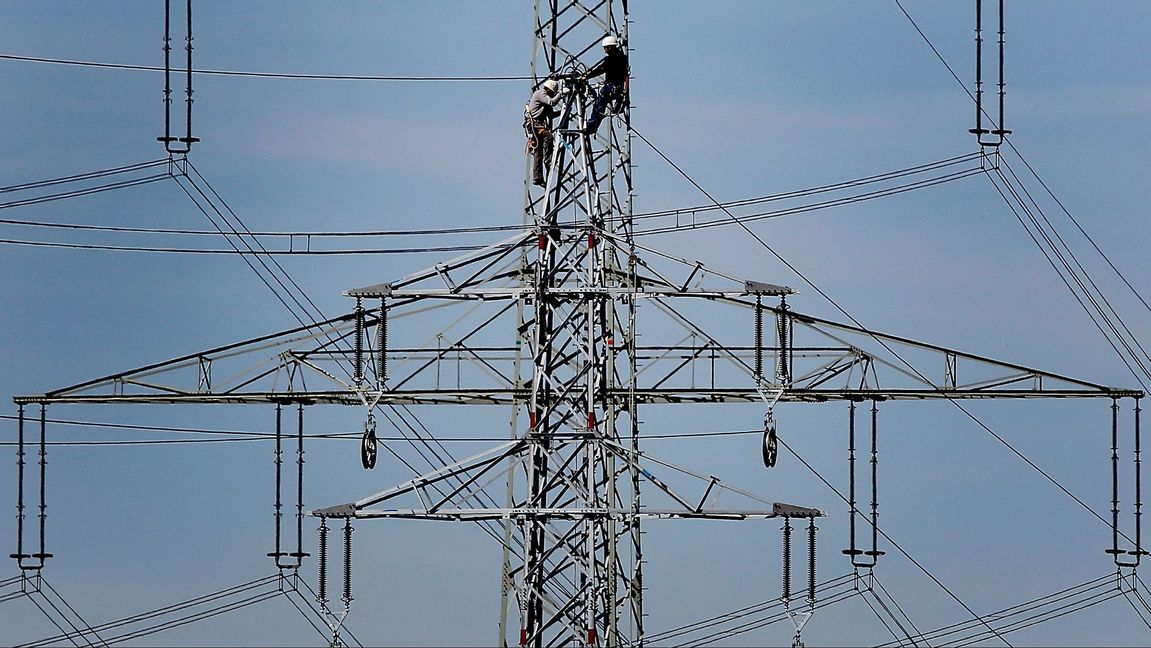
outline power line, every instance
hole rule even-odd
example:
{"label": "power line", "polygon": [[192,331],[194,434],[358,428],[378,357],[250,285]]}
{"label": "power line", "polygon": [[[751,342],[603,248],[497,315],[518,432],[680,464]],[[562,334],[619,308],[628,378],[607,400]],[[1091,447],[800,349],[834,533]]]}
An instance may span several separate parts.
{"label": "power line", "polygon": [[95,171],[32,182],[0,187],[0,193],[7,193],[45,187],[72,182],[109,176],[169,164],[171,160],[167,158],[162,158],[153,160]]}
{"label": "power line", "polygon": [[[741,608],[660,632],[647,635],[644,639],[652,643],[663,644],[669,640],[678,638],[684,635],[692,634],[747,617],[756,614],[760,614],[774,610],[783,606],[783,602],[778,599],[769,599],[765,601],[745,606]],[[817,584],[817,590],[824,597],[828,597],[828,591],[837,588],[850,581],[854,578],[854,574],[850,573]]]}
{"label": "power line", "polygon": [[[981,167],[973,167],[942,176],[857,195],[844,197],[826,201],[771,211],[745,215],[737,217],[741,223],[752,222],[863,202],[879,198],[883,198],[938,185],[986,173]],[[725,217],[699,223],[694,222],[654,228],[636,230],[635,236],[641,236],[725,226],[729,226],[734,223]]]}
{"label": "power line", "polygon": [[[279,237],[306,239],[314,238],[353,237],[361,238],[403,236],[421,236],[509,231],[526,229],[525,225],[505,225],[503,226],[486,226],[401,230],[326,231],[253,231],[252,236],[268,238]],[[0,219],[0,224],[74,230],[197,236],[219,236],[219,231],[170,228],[94,225],[21,220],[15,219]]]}
{"label": "power line", "polygon": [[[1121,335],[1108,315],[1103,311],[1095,297],[1087,289],[1079,275],[1070,266],[1060,251],[1056,249],[1050,237],[1037,221],[1004,175],[1000,172],[997,176],[1016,202],[1012,201],[996,181],[994,176],[990,178],[994,187],[1060,279],[1102,336],[1143,389],[1148,389],[1143,377],[1151,377],[1147,368],[1134,353],[1126,339]],[[1032,231],[1016,208],[1017,203],[1031,221],[1037,231]],[[1128,356],[1116,345],[1116,340],[1128,351]],[[1135,361],[1143,375],[1132,366],[1129,359]],[[1105,323],[1114,335],[1109,335],[1104,328]],[[1094,310],[1083,300],[1087,299],[1094,306]],[[1040,240],[1040,236],[1048,243],[1047,248]],[[1138,340],[1134,343],[1139,346]],[[1061,262],[1056,263],[1056,258]]]}
{"label": "power line", "polygon": [[[1146,308],[1151,312],[1151,306],[1143,296],[1132,284],[1103,251],[1099,247],[1095,242],[1093,238],[1089,236],[1086,231],[1072,215],[1063,204],[1055,195],[1051,189],[1032,166],[1026,161],[1021,152],[1008,137],[1004,136],[1003,139],[1011,150],[1016,153],[1032,175],[1034,177],[1039,181],[1048,194],[1059,206],[1076,227],[1091,244],[1109,266],[1120,278],[1123,282],[1135,295],[1144,306]],[[942,63],[952,77],[972,101],[975,101],[975,98],[959,76],[935,46],[929,38],[902,4],[900,0],[895,0],[896,4],[904,15],[941,63]],[[1137,363],[1142,364],[1130,349],[1128,349]],[[1149,377],[1151,377],[1151,372],[1148,372],[1146,368],[1144,368],[1144,373]],[[1088,308],[1080,301],[1081,306],[1086,310]],[[1142,386],[1143,382],[1139,379],[1139,375],[1136,378]],[[1074,290],[1068,283],[1068,288],[1074,292]],[[1108,337],[1106,333],[1101,330],[1105,338]],[[1016,176],[1012,170],[1012,175],[1015,176],[1018,182],[1018,176]],[[1104,318],[1109,321],[1105,314],[1103,314]],[[1139,341],[1135,340],[1137,346]],[[1122,335],[1118,337],[1122,340]],[[999,128],[1003,127],[1000,123]],[[1127,368],[1131,369],[1130,364]],[[1057,267],[1056,269],[1057,273],[1059,272]],[[1009,172],[1011,168],[1008,166]],[[1029,193],[1027,197],[1031,197]],[[1043,217],[1046,221],[1046,216]],[[986,116],[990,119],[989,115]],[[1069,248],[1066,249],[1070,252]]]}
{"label": "power line", "polygon": [[[959,402],[951,398],[947,399],[973,421],[1033,469],[1095,517],[1105,524],[1106,520],[1080,498],[1072,493],[1049,474],[980,420]],[[818,293],[865,332],[871,333],[818,287],[788,262],[777,252],[736,217],[725,209],[727,215],[789,269],[794,272]],[[634,133],[708,198],[717,203],[711,195],[640,133],[633,129]],[[958,81],[958,77],[915,23],[903,8],[900,2],[896,0],[897,4],[936,54]],[[872,335],[881,345],[912,371],[923,379],[922,374],[880,339]],[[1006,641],[985,622],[960,600],[955,598],[999,639]]]}
{"label": "power line", "polygon": [[[920,633],[919,629],[891,594],[886,589],[873,571],[869,575],[872,581],[878,586],[879,590],[872,593],[880,600],[878,595],[880,591],[889,598],[896,609],[908,623],[916,633]],[[888,610],[893,618],[897,618]]]}
{"label": "power line", "polygon": [[[727,208],[740,207],[836,191],[913,175],[975,160],[982,157],[982,153],[977,151],[893,171],[813,187],[722,203]],[[632,219],[643,219],[656,217],[681,215],[689,213],[714,211],[721,208],[712,203],[689,207],[664,210],[635,214]]]}
{"label": "power line", "polygon": [[[525,229],[523,225],[505,225],[427,229],[370,231],[248,232],[251,238],[289,238],[287,250],[262,249],[265,254],[288,256],[387,255],[441,252],[466,252],[481,249],[482,245],[425,246],[420,247],[317,250],[311,248],[312,239],[343,237],[415,236],[488,232]],[[977,167],[911,183],[899,185],[872,192],[772,211],[741,216],[739,220],[746,222],[797,214],[889,196],[953,181],[984,172]],[[0,239],[0,245],[17,245],[65,249],[184,254],[239,255],[251,254],[251,250],[191,248],[168,246],[124,246],[90,243],[72,243],[15,239]],[[722,203],[721,207],[751,205],[804,195],[812,195],[851,186],[857,186],[954,164],[954,160],[969,160],[970,154],[935,163],[820,187]],[[183,236],[221,236],[221,231],[92,225],[69,223],[52,223],[12,219],[0,219],[0,224],[85,231],[95,231]],[[14,202],[9,205],[0,202],[0,208],[86,195],[100,191],[146,183],[174,176],[170,172],[149,178]],[[732,225],[726,218],[711,221],[683,223],[637,231],[636,236],[659,234]],[[694,207],[637,214],[636,218],[667,218],[720,208],[713,205],[709,208]],[[298,239],[302,239],[302,247],[298,250],[295,246]]]}
{"label": "power line", "polygon": [[[1048,606],[1054,603],[1092,592],[1102,587],[1109,587],[1108,581],[1115,579],[1115,574],[1111,573],[1084,582],[989,613],[986,616],[998,622]],[[913,642],[917,640],[934,641],[974,629],[973,622],[969,620],[944,626],[908,637]],[[896,642],[882,644],[877,648],[891,648],[896,645],[902,645],[901,640]],[[957,641],[951,638],[948,643]]]}
{"label": "power line", "polygon": [[[1052,234],[1054,241],[1044,231],[1044,238],[1052,251],[1059,255],[1061,263],[1075,279],[1081,290],[1090,300],[1095,309],[1107,322],[1109,327],[1128,352],[1130,357],[1143,369],[1144,376],[1151,378],[1151,372],[1131,347],[1131,343],[1142,353],[1142,357],[1151,363],[1151,357],[1103,292],[1070,247],[1056,229],[1044,211],[1027,190],[1010,165],[1005,162],[1003,166],[1010,172],[1013,179]],[[1074,264],[1067,263],[1060,253],[1060,247],[1055,245],[1056,240]],[[1127,338],[1119,331],[1111,321],[1112,316],[1126,332]],[[1041,224],[1027,211],[1036,228],[1042,230]],[[996,172],[1006,183],[1006,178],[1000,170]],[[1022,204],[1021,198],[1016,192],[1015,197]],[[1091,291],[1083,282],[1090,285]]]}
{"label": "power line", "polygon": [[[413,75],[348,75],[283,73],[204,69],[192,69],[193,74],[202,75],[259,78],[347,81],[352,81],[447,82],[500,81],[532,81],[534,77],[509,75],[499,76],[466,76],[462,75],[448,76]],[[165,67],[100,62],[4,54],[0,54],[0,60],[7,60],[94,68],[165,72]]]}
{"label": "power line", "polygon": [[[934,582],[973,617],[973,621],[977,621],[993,633],[1008,646],[1012,645],[994,630],[983,617],[976,613],[933,574],[906,551],[883,530],[875,526],[876,532],[883,536],[894,548]],[[858,515],[866,521],[867,517],[863,512],[853,506],[845,496],[809,463],[782,439],[778,439],[779,443],[801,462],[806,468],[845,503],[852,507],[851,515]]]}
{"label": "power line", "polygon": [[[246,430],[229,430],[162,426],[55,419],[44,419],[47,424],[117,430],[165,432],[176,434],[207,435],[226,437],[245,437],[241,440],[261,440],[275,439],[275,433]],[[762,429],[715,431],[641,435],[641,439],[653,440],[747,436],[762,434]],[[507,441],[507,437],[484,437],[437,437],[436,440],[444,442],[500,442]],[[361,431],[303,435],[305,439],[360,439]],[[48,442],[48,445],[97,445],[102,442]],[[380,441],[406,441],[410,438],[397,436],[391,437],[379,436]],[[0,420],[16,421],[19,417],[11,415],[0,415]],[[177,441],[157,438],[156,440],[135,440],[115,443],[127,444],[136,441]],[[0,446],[13,446],[15,442],[0,442]]]}
{"label": "power line", "polygon": [[[392,255],[469,252],[481,249],[481,245],[418,246],[390,248],[312,249],[312,239],[330,238],[438,235],[523,230],[525,225],[514,225],[367,231],[257,232],[244,229],[264,254],[280,256],[327,256]],[[981,154],[973,153],[831,184],[731,201],[720,205],[700,206],[636,214],[637,219],[672,218],[728,207],[753,205],[851,188],[944,168],[977,158]],[[245,244],[245,250],[232,245],[230,249],[145,245],[119,245],[3,238],[0,245],[96,251],[205,255],[240,255],[259,254],[252,246]],[[948,182],[980,172],[979,167],[868,193],[740,217],[745,222],[800,213],[882,197]],[[43,222],[17,219],[0,219],[0,224],[70,230],[186,236],[228,236],[217,226],[216,231],[188,229],[97,225]],[[149,183],[169,178],[188,177],[186,170],[175,174],[170,167],[166,173],[71,191],[0,203],[0,209],[60,200]],[[0,188],[0,193],[20,191],[109,176],[174,163],[168,158]],[[730,225],[728,220],[684,223],[638,231],[636,235],[662,234],[688,229],[697,229]],[[269,249],[260,244],[258,238],[288,238],[288,249]],[[217,214],[224,218],[224,213],[217,209]]]}
{"label": "power line", "polygon": [[[1111,525],[1099,514],[1082,500],[1071,492],[1036,464],[1029,459],[1003,438],[997,434],[959,403],[951,399],[948,399],[968,417],[983,429],[992,435],[998,441],[1026,463],[1041,474],[1045,478],[1091,514],[1101,522],[1109,526]],[[900,0],[894,0],[901,11],[935,55],[945,67],[971,100],[976,100],[969,90],[965,86],[962,81],[939,51],[912,17],[903,6]],[[1051,191],[1038,175],[1033,168],[1027,165],[1029,170],[1043,185],[1054,198],[1053,194]],[[1104,337],[1113,348],[1119,353],[1118,349],[1114,345],[1113,341],[1100,329]],[[1005,135],[1004,139],[1012,149],[1014,151],[1018,154],[1018,151],[1011,142]],[[1129,370],[1134,374],[1134,370],[1127,363],[1125,358],[1123,363],[1126,364]],[[1127,535],[1120,532],[1123,537],[1130,540]],[[1072,288],[1073,295],[1075,294],[1078,301],[1079,297]],[[1087,312],[1094,322],[1094,318],[1088,310]],[[1142,382],[1136,374],[1136,380],[1142,384]],[[1084,307],[1085,311],[1087,310],[1085,304],[1084,306],[1080,300],[1080,304]],[[913,367],[906,365],[914,371],[915,371]],[[907,363],[900,358],[901,362]],[[1003,128],[1001,124],[999,128]],[[1008,201],[1009,207],[1011,203]],[[1100,325],[1096,324],[1097,328]],[[1020,157],[1022,159],[1021,154]],[[1004,198],[1006,200],[1005,195]],[[1126,282],[1125,277],[1124,280]]]}
{"label": "power line", "polygon": [[[864,326],[826,293],[816,285],[734,215],[724,209],[725,213],[755,240],[861,330],[873,338],[894,357],[922,380],[927,381],[924,375],[880,338]],[[1071,499],[1100,521],[1110,526],[1102,516],[1052,476],[977,417],[956,399],[948,397],[947,400],[971,420]],[[714,202],[714,197],[641,134],[633,129],[636,135],[702,193]],[[967,611],[982,621],[966,604],[956,598]],[[1126,534],[1120,534],[1129,540]]]}
{"label": "power line", "polygon": [[[122,252],[133,252],[179,254],[233,255],[246,256],[254,253],[245,250],[150,247],[146,246],[122,246],[99,244],[62,243],[8,239],[0,239],[0,245],[13,245],[65,249],[94,250]],[[478,250],[484,247],[480,245],[461,245],[459,246],[442,246],[411,248],[377,248],[330,250],[264,250],[258,254],[270,256],[329,256],[352,255],[384,255],[417,254],[439,252],[461,252]]]}
{"label": "power line", "polygon": [[[632,220],[645,220],[676,217],[707,212],[722,208],[742,207],[832,192],[940,169],[979,158],[981,153],[973,153],[874,175],[825,185],[730,201],[716,205],[696,206],[635,213]],[[523,230],[526,226],[522,224],[416,229],[347,231],[270,231],[252,232],[252,236],[302,238],[412,236],[509,231]],[[0,219],[0,224],[80,230],[181,235],[217,236],[219,231],[146,227],[107,226],[68,223],[57,223],[11,219]],[[95,177],[104,172],[94,173],[6,188],[16,190],[38,186]],[[952,176],[946,175],[934,179],[901,185],[883,190],[902,194],[901,189],[918,188],[920,183],[934,183]],[[806,211],[824,207],[824,203],[815,203],[811,206],[802,206],[788,209]],[[766,216],[783,215],[782,212],[765,212],[742,217],[746,219]],[[125,169],[146,168],[143,164]],[[969,169],[958,173],[968,173],[976,169]],[[869,197],[874,194],[860,194],[861,197]],[[161,159],[160,164],[168,162]]]}
{"label": "power line", "polygon": [[1151,305],[1103,251],[1046,183],[1031,166],[1021,152],[1014,145],[1010,139],[1005,139],[1008,145],[1032,175],[1039,183],[1083,236],[1090,242],[1092,246],[1108,265],[1139,300],[1150,313]]}
{"label": "power line", "polygon": [[80,197],[120,189],[148,184],[173,177],[169,171],[161,174],[155,174],[140,178],[115,182],[67,192],[62,192],[29,198],[0,202],[0,209],[6,209]]}
{"label": "power line", "polygon": [[[846,310],[796,268],[751,229],[728,211],[724,209],[725,213],[771,254],[799,277],[814,290],[854,323],[857,327],[866,332],[879,342],[890,352],[913,371],[916,370],[892,350],[881,340],[849,314]],[[718,204],[712,195],[680,167],[655,146],[641,133],[633,128],[632,132],[678,172],[691,184],[709,199]],[[990,629],[980,616],[975,613],[972,609],[905,552],[899,550],[929,576],[969,613]],[[1010,642],[1003,641],[1010,646]],[[951,400],[957,405],[957,401]]]}

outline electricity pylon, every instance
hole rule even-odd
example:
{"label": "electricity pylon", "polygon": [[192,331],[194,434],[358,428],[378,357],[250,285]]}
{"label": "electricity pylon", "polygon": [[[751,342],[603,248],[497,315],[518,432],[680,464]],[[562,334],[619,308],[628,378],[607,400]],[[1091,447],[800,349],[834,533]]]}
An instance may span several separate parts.
{"label": "electricity pylon", "polygon": [[[534,77],[563,78],[565,87],[545,188],[537,194],[526,193],[525,233],[474,259],[400,282],[348,291],[356,300],[407,300],[468,299],[515,304],[516,343],[511,355],[513,438],[503,446],[353,503],[313,512],[322,517],[411,517],[430,519],[501,519],[504,554],[500,639],[526,645],[643,643],[641,522],[651,517],[733,518],[816,517],[819,510],[776,504],[737,510],[708,507],[708,497],[731,489],[712,477],[699,501],[692,501],[641,465],[638,431],[640,355],[636,344],[637,302],[655,294],[676,298],[683,290],[642,277],[633,238],[629,109],[625,99],[597,135],[586,131],[593,96],[580,77],[582,58],[610,33],[626,44],[626,16],[611,2],[594,7],[573,3],[537,11]],[[485,498],[476,485],[494,472],[502,475],[507,489],[504,507],[478,506]],[[647,507],[641,499],[641,488],[654,488],[667,498],[667,507]],[[365,394],[365,401],[388,398],[388,388]],[[785,287],[763,286],[764,293],[786,294]],[[377,331],[389,309],[381,302]],[[444,282],[442,287],[423,287],[425,279]],[[509,620],[512,605],[518,610],[518,625]],[[481,335],[490,321],[466,336]],[[431,485],[443,486],[436,494],[425,491]],[[406,498],[414,501],[411,508],[397,504]]]}
{"label": "electricity pylon", "polygon": [[[511,409],[508,441],[464,460],[439,451],[422,474],[367,497],[310,512],[321,519],[419,519],[480,524],[503,548],[500,644],[540,645],[644,643],[642,523],[650,519],[746,520],[821,516],[820,509],[777,503],[726,483],[714,475],[663,461],[640,447],[640,405],[762,403],[767,411],[763,446],[768,460],[772,409],[779,402],[1065,397],[1139,398],[1143,395],[801,314],[785,301],[796,292],[785,286],[731,276],[700,263],[639,246],[633,238],[630,109],[625,100],[593,136],[584,132],[592,95],[578,76],[608,33],[627,43],[627,2],[537,2],[533,75],[564,79],[574,90],[564,96],[545,190],[525,189],[524,229],[508,239],[401,279],[346,291],[357,303],[352,313],[17,400],[18,405],[69,403],[239,403],[277,406],[298,405],[301,457],[305,406],[332,404],[365,407],[366,420],[361,451],[365,468],[376,465],[375,417],[412,422],[411,406],[492,405]],[[436,439],[411,427],[410,446],[431,449]],[[928,375],[904,368],[909,357],[939,370]]]}

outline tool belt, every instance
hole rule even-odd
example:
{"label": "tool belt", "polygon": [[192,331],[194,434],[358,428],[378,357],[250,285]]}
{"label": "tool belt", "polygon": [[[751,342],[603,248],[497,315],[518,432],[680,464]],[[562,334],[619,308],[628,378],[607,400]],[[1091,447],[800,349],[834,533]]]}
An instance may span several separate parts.
{"label": "tool belt", "polygon": [[527,136],[526,149],[529,154],[539,146],[539,142],[541,138],[545,138],[550,136],[550,126],[545,120],[529,119],[525,119],[525,131]]}

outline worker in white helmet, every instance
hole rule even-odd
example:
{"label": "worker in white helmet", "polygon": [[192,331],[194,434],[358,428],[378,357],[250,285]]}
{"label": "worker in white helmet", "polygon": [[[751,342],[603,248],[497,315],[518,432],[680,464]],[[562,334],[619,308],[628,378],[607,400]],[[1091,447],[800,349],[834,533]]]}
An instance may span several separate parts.
{"label": "worker in white helmet", "polygon": [[553,146],[551,122],[556,112],[555,106],[558,96],[558,82],[553,79],[547,79],[533,93],[527,105],[525,124],[529,133],[528,148],[534,153],[533,166],[533,184],[542,187],[546,186],[545,166],[552,156]]}
{"label": "worker in white helmet", "polygon": [[604,75],[604,82],[600,89],[588,119],[585,132],[594,135],[609,106],[616,102],[621,103],[626,100],[628,80],[628,56],[616,36],[608,35],[600,42],[606,55],[586,72],[585,79],[589,79]]}

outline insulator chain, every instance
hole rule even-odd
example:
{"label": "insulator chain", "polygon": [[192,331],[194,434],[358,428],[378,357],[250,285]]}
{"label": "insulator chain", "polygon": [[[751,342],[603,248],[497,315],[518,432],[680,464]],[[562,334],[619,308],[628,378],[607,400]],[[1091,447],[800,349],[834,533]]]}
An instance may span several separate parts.
{"label": "insulator chain", "polygon": [[763,381],[763,320],[762,297],[758,295],[756,296],[755,317],[755,377],[758,383]]}
{"label": "insulator chain", "polygon": [[[17,551],[9,556],[17,561],[19,568],[23,571],[34,571],[38,573],[44,566],[47,559],[54,555],[45,551],[46,509],[46,406],[42,404],[40,410],[40,434],[38,454],[39,458],[39,504],[38,508],[39,532],[38,552],[28,553],[30,549],[26,548],[24,543],[25,501],[24,481],[26,460],[23,405],[19,408],[18,423],[18,438],[17,461],[18,465],[17,508]],[[28,559],[34,559],[36,562],[24,562]]]}
{"label": "insulator chain", "polygon": [[809,562],[808,567],[808,596],[807,600],[809,607],[813,609],[816,602],[816,534],[818,528],[815,523],[815,519],[811,518],[809,522],[808,533],[809,548],[808,555]]}
{"label": "insulator chain", "polygon": [[[1119,496],[1120,486],[1119,468],[1120,464],[1119,447],[1119,399],[1115,398],[1112,404],[1112,451],[1111,455],[1112,469],[1112,548],[1105,551],[1113,556],[1116,566],[1136,568],[1140,563],[1142,556],[1150,554],[1142,548],[1141,527],[1142,506],[1141,493],[1141,436],[1140,432],[1141,402],[1140,398],[1135,398],[1134,413],[1133,462],[1134,499],[1133,503],[1134,519],[1134,538],[1120,531],[1120,500]],[[1120,537],[1133,545],[1131,549],[1120,548]],[[1130,557],[1125,560],[1122,556]]]}
{"label": "insulator chain", "polygon": [[388,377],[387,368],[387,349],[388,339],[387,316],[386,298],[380,297],[379,318],[377,326],[377,347],[378,351],[377,370],[377,388],[382,390],[385,383]]}
{"label": "insulator chain", "polygon": [[783,537],[783,568],[782,572],[783,588],[781,599],[786,614],[795,626],[795,633],[792,647],[803,647],[802,630],[814,613],[816,601],[816,533],[818,529],[814,517],[809,517],[808,536],[808,567],[807,571],[808,581],[806,602],[808,608],[802,612],[791,608],[791,534],[793,528],[790,521],[790,516],[784,516]]}
{"label": "insulator chain", "polygon": [[[877,564],[878,558],[886,553],[878,549],[878,494],[877,409],[877,403],[873,400],[871,414],[871,452],[870,457],[871,479],[870,520],[871,530],[871,549],[867,550],[859,548],[857,538],[856,515],[864,516],[857,508],[856,487],[856,472],[855,401],[850,401],[849,406],[849,440],[848,449],[849,471],[849,526],[850,548],[841,552],[850,557],[853,567],[873,568]],[[869,560],[863,560],[859,556],[867,556]]]}
{"label": "insulator chain", "polygon": [[301,402],[298,407],[297,414],[297,439],[296,460],[297,476],[296,527],[296,551],[290,554],[295,560],[295,564],[289,566],[294,569],[302,564],[302,559],[310,554],[303,551],[302,544],[304,509],[304,467],[305,461],[304,438],[304,406]]}
{"label": "insulator chain", "polygon": [[322,518],[319,529],[318,550],[319,554],[318,565],[318,588],[317,601],[322,607],[326,608],[328,601],[327,592],[328,531],[329,531],[325,518]]}
{"label": "insulator chain", "polygon": [[878,412],[877,401],[872,400],[871,413],[871,485],[872,489],[871,512],[872,550],[866,554],[872,557],[872,562],[874,565],[885,552],[878,550],[878,482],[877,476],[878,468],[877,433],[877,418]]}
{"label": "insulator chain", "polygon": [[[163,102],[165,106],[164,135],[156,138],[165,145],[166,153],[183,155],[188,153],[192,144],[201,140],[192,136],[192,109],[193,101],[192,78],[193,74],[192,61],[193,46],[192,25],[192,0],[186,0],[186,34],[185,38],[186,66],[184,73],[186,77],[185,100],[185,137],[172,136],[172,100],[171,77],[173,68],[171,61],[171,0],[165,0],[163,46],[165,66],[165,82]],[[182,143],[183,147],[174,146],[175,141]]]}
{"label": "insulator chain", "polygon": [[40,503],[39,508],[39,552],[32,555],[39,560],[39,566],[43,567],[45,560],[53,555],[46,552],[45,545],[46,511],[46,457],[47,453],[46,446],[46,406],[41,405],[40,412],[39,466],[40,471],[39,490]]}
{"label": "insulator chain", "polygon": [[782,555],[783,559],[782,582],[782,600],[786,603],[791,599],[791,539],[792,527],[790,523],[790,518],[785,517],[782,529],[783,533],[783,550]]}
{"label": "insulator chain", "polygon": [[357,297],[355,311],[354,362],[354,374],[353,379],[357,389],[361,386],[364,377],[363,368],[364,332],[364,311],[361,297]]}
{"label": "insulator chain", "polygon": [[783,385],[790,386],[791,381],[790,352],[792,344],[792,337],[790,316],[785,297],[781,297],[780,306],[780,312],[777,318],[778,338],[778,365],[777,369],[779,382]]}
{"label": "insulator chain", "polygon": [[343,587],[343,595],[342,600],[346,609],[353,599],[352,593],[352,538],[353,528],[351,524],[351,518],[346,520],[344,528],[344,541],[343,574],[344,578]]}
{"label": "insulator chain", "polygon": [[[1005,41],[1004,18],[1004,1],[999,0],[998,24],[998,117],[997,128],[989,130],[983,127],[983,97],[982,51],[983,41],[982,30],[982,0],[976,0],[976,76],[975,87],[976,127],[968,131],[976,135],[980,147],[994,147],[997,151],[1004,141],[1004,137],[1012,132],[1004,127],[1005,85],[1004,78],[1004,51]],[[983,140],[985,133],[997,136],[997,140]]]}
{"label": "insulator chain", "polygon": [[282,508],[282,469],[283,465],[282,432],[282,404],[277,403],[275,421],[275,451],[274,455],[275,475],[275,496],[274,509],[275,531],[275,544],[274,551],[267,555],[274,559],[279,568],[280,560],[283,555],[282,548]]}
{"label": "insulator chain", "polygon": [[28,556],[23,552],[24,525],[25,516],[24,491],[24,470],[25,466],[24,431],[24,405],[19,405],[18,412],[17,487],[17,551],[9,556],[16,560],[22,566],[22,560]]}

